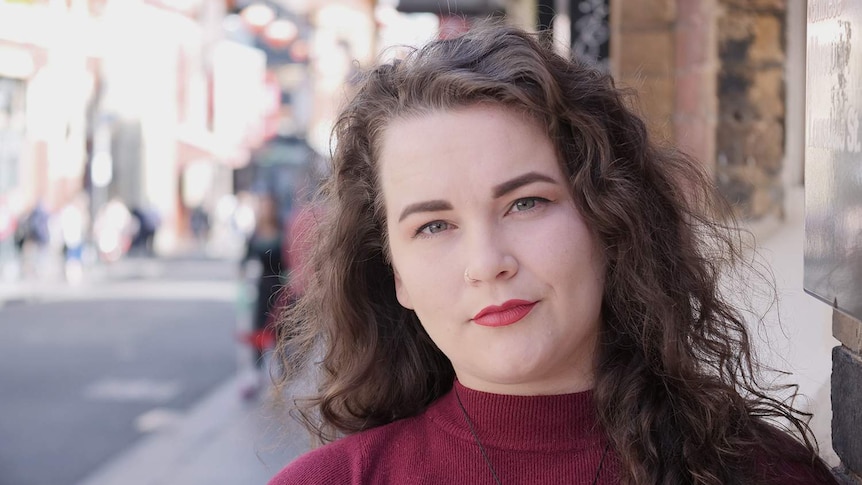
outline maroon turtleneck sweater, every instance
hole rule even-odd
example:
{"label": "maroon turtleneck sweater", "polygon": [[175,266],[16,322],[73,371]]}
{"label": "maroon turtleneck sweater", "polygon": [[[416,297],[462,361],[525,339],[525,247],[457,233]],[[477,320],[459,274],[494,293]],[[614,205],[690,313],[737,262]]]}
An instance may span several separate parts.
{"label": "maroon turtleneck sweater", "polygon": [[[361,485],[374,484],[494,484],[494,479],[456,399],[456,391],[502,484],[593,484],[606,442],[597,426],[590,392],[563,395],[530,397],[489,394],[466,388],[456,381],[454,390],[439,399],[419,415],[345,437],[298,458],[271,480],[270,485],[341,484]],[[613,452],[608,452],[596,483],[606,485],[618,483]]]}
{"label": "maroon turtleneck sweater", "polygon": [[[270,481],[269,485],[374,485],[397,484],[494,485],[494,480],[490,468],[472,434],[456,397],[457,392],[494,469],[502,484],[556,485],[561,484],[619,484],[617,460],[612,448],[602,460],[607,442],[597,423],[591,391],[556,396],[515,396],[491,394],[468,389],[456,381],[454,389],[433,403],[419,415],[348,436],[301,456],[287,466]],[[772,460],[759,460],[768,476],[773,469],[784,471],[782,479],[765,479],[767,483],[794,485],[835,483],[831,477],[813,478],[811,467],[794,463],[777,463]],[[788,447],[797,446],[787,437]]]}

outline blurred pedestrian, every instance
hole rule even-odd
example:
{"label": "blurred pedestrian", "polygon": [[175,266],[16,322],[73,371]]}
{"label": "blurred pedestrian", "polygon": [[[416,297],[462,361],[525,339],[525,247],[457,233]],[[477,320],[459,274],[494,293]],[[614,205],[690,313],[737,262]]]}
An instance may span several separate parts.
{"label": "blurred pedestrian", "polygon": [[131,209],[130,213],[134,221],[134,225],[133,236],[130,243],[129,251],[142,256],[150,257],[155,255],[155,248],[154,242],[156,233],[160,225],[160,218],[157,212],[153,208],[147,207],[136,206]]}
{"label": "blurred pedestrian", "polygon": [[51,233],[49,223],[51,217],[43,201],[39,200],[34,205],[23,217],[18,223],[15,237],[18,251],[21,261],[22,272],[25,278],[34,278],[41,279],[46,276],[50,259],[49,248],[51,241]]}
{"label": "blurred pedestrian", "polygon": [[318,156],[311,156],[302,164],[302,168],[297,175],[295,194],[292,201],[291,208],[284,224],[282,247],[282,259],[288,272],[285,290],[280,294],[281,298],[277,309],[281,311],[299,299],[305,291],[309,271],[307,266],[314,243],[310,238],[314,234],[319,217],[323,214],[322,208],[315,202],[314,197],[320,187],[320,181],[319,166],[322,161]]}
{"label": "blurred pedestrian", "polygon": [[201,205],[197,205],[192,210],[190,216],[190,226],[194,237],[199,246],[204,246],[205,245],[209,235],[210,227],[210,219],[207,210]]}
{"label": "blurred pedestrian", "polygon": [[274,345],[273,315],[278,291],[283,287],[282,230],[276,198],[269,194],[263,194],[257,201],[254,227],[247,241],[245,254],[241,260],[240,267],[241,273],[245,272],[249,263],[253,261],[256,263],[256,294],[253,310],[250,331],[240,337],[253,349],[253,362],[256,370],[253,382],[242,390],[244,397],[250,398],[256,395],[262,384],[264,360],[264,353]]}
{"label": "blurred pedestrian", "polygon": [[[743,314],[728,302],[719,285],[728,264],[743,261],[737,240],[717,214],[728,213],[699,164],[680,152],[653,143],[626,93],[589,63],[564,58],[538,36],[507,26],[490,24],[453,39],[439,40],[367,73],[335,126],[336,146],[324,195],[325,216],[319,220],[304,294],[283,319],[291,343],[278,346],[287,374],[280,389],[299,376],[312,380],[309,396],[292,401],[314,435],[328,444],[297,459],[271,480],[272,485],[445,483],[484,484],[837,484],[812,444],[804,416],[759,381]],[[800,434],[798,439],[776,425],[776,421]]]}

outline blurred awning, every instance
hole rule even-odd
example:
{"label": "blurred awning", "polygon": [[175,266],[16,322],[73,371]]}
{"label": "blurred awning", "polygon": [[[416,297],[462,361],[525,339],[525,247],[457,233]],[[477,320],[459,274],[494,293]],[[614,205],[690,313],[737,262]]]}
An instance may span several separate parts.
{"label": "blurred awning", "polygon": [[398,0],[397,10],[404,13],[434,13],[444,15],[484,16],[499,13],[505,12],[505,0]]}

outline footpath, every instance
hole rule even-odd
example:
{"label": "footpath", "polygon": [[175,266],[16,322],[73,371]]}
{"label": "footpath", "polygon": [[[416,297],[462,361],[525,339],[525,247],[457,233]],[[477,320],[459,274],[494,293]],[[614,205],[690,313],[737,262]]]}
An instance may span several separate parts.
{"label": "footpath", "polygon": [[264,484],[286,464],[309,447],[304,434],[297,424],[279,425],[276,418],[271,417],[267,406],[259,402],[247,403],[242,401],[238,393],[239,378],[232,378],[219,387],[195,406],[184,420],[173,426],[148,436],[77,484],[79,485],[171,485]]}
{"label": "footpath", "polygon": [[[270,408],[267,389],[262,390],[257,400],[243,400],[240,387],[249,380],[239,371],[193,405],[183,417],[144,436],[128,449],[118,451],[116,455],[75,485],[205,485],[264,484],[287,463],[308,449],[310,443],[306,433],[296,422]],[[110,268],[98,267],[88,268],[87,276],[82,283],[71,287],[58,278],[39,281],[0,282],[0,306],[32,302],[107,297],[127,280],[133,279],[149,281],[153,291],[158,291],[158,273],[177,272],[176,266],[195,264],[181,260],[132,260],[120,261]],[[201,287],[201,291],[212,291],[216,286]]]}

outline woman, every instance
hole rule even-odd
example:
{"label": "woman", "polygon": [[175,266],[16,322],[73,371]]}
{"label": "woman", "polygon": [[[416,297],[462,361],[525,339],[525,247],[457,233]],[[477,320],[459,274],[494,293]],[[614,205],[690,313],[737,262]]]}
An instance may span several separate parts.
{"label": "woman", "polygon": [[[656,146],[609,77],[580,62],[563,59],[532,36],[510,26],[480,27],[460,38],[433,42],[402,60],[370,70],[338,120],[332,174],[323,193],[329,210],[319,223],[305,297],[283,320],[293,338],[283,357],[293,379],[319,362],[317,394],[297,403],[308,426],[324,442],[335,441],[294,461],[272,480],[272,484],[364,483],[579,484],[782,484],[835,483],[816,455],[799,412],[769,395],[756,381],[748,334],[740,315],[719,295],[719,271],[737,260],[734,239],[711,216],[718,213],[710,186],[694,162],[681,153]],[[780,418],[803,437],[801,441],[767,423]]]}

